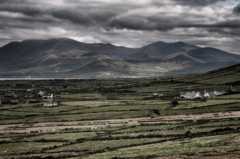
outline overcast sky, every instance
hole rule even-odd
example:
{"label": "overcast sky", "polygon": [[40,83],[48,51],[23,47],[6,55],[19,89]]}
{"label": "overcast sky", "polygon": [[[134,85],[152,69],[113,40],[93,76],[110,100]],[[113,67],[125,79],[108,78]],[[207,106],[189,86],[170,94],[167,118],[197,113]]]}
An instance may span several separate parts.
{"label": "overcast sky", "polygon": [[44,39],[66,37],[74,39],[82,42],[91,43],[111,43],[119,46],[134,47],[140,47],[157,41],[172,42],[181,41],[192,44],[205,47],[213,47],[230,52],[236,53],[240,53],[240,0],[0,0],[0,47],[12,41],[20,41],[28,39]]}

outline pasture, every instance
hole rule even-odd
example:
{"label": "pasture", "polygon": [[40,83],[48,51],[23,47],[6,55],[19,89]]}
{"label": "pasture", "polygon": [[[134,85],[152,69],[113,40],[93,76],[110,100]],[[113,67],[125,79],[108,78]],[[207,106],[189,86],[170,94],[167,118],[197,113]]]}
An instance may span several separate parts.
{"label": "pasture", "polygon": [[[10,84],[10,86],[0,85],[1,104],[0,109],[0,158],[88,158],[99,159],[119,157],[124,158],[139,158],[170,157],[175,155],[216,154],[239,152],[240,114],[240,93],[227,93],[227,94],[204,100],[199,100],[179,98],[180,91],[223,90],[227,92],[231,85],[222,83],[218,84],[200,83],[195,83],[183,77],[178,80],[121,79],[103,80],[93,80],[23,81],[0,81],[1,84]],[[55,94],[53,100],[59,105],[50,107],[43,106],[42,98],[37,94],[40,90]],[[35,85],[31,94],[36,95],[35,99],[36,103],[28,103],[24,95],[30,93],[26,91],[31,85]],[[19,96],[12,98],[3,97],[7,88]],[[157,98],[153,97],[153,93],[161,93],[164,97]],[[10,100],[18,100],[19,104],[11,104]],[[172,105],[172,100],[178,100],[178,105]],[[44,86],[51,86],[53,89],[44,89]],[[208,78],[202,77],[203,81]],[[237,84],[235,88],[240,88]]]}

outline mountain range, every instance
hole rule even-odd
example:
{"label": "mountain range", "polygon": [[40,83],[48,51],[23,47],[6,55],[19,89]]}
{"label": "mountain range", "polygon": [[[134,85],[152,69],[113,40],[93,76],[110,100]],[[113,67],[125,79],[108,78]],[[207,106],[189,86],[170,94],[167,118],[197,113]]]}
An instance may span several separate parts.
{"label": "mountain range", "polygon": [[115,46],[108,43],[107,44],[97,43],[93,44],[83,43],[67,38],[57,38],[59,39],[37,40],[25,40],[21,42],[12,42],[0,48],[0,73],[37,73],[41,74],[46,73],[54,73],[58,76],[64,75],[71,77],[89,76],[98,78],[112,76],[136,76],[140,77],[149,76],[157,76],[174,74],[197,73],[201,73],[224,67],[230,66],[235,64],[240,63],[240,55],[230,53],[213,48],[208,47],[204,48],[182,42],[168,43],[162,42],[158,42],[139,48],[130,48]]}

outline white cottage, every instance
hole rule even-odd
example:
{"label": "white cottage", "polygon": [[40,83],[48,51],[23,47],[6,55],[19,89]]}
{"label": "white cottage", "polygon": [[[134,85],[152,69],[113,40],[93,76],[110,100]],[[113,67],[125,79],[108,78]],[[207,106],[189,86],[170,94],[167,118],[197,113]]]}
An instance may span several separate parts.
{"label": "white cottage", "polygon": [[187,92],[185,96],[185,98],[192,99],[199,98],[203,98],[200,92]]}

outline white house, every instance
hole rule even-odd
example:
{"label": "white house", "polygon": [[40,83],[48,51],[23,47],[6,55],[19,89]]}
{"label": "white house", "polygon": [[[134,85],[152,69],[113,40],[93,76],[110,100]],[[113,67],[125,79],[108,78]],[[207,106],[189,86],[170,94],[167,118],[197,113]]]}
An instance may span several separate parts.
{"label": "white house", "polygon": [[206,91],[199,91],[193,92],[195,91],[191,92],[182,92],[180,93],[180,97],[189,98],[189,99],[202,98],[212,98],[216,96],[221,95],[225,93],[224,91],[208,91],[204,90]]}
{"label": "white house", "polygon": [[199,98],[203,98],[201,94],[199,93],[201,92],[196,92],[192,91],[194,92],[187,92],[185,96],[185,98],[192,99]]}

